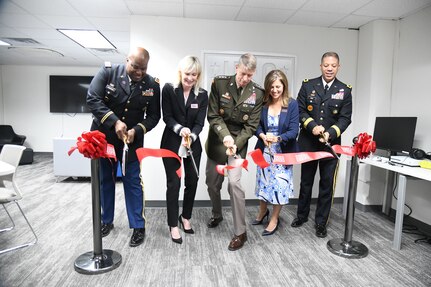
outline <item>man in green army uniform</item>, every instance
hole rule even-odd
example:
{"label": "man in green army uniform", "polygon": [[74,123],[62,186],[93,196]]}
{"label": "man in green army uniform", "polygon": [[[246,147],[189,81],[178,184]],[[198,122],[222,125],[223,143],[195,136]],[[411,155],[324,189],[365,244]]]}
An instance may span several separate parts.
{"label": "man in green army uniform", "polygon": [[[256,58],[251,54],[245,54],[240,57],[239,62],[236,66],[236,74],[232,76],[218,76],[214,78],[210,93],[207,118],[210,124],[208,138],[206,144],[206,152],[208,157],[206,169],[206,183],[208,187],[208,191],[212,204],[212,216],[207,226],[211,228],[217,227],[219,223],[223,220],[221,198],[220,192],[224,178],[216,170],[216,165],[223,164],[235,165],[235,159],[246,157],[249,138],[253,136],[259,123],[264,93],[263,89],[251,80],[256,70]],[[234,236],[228,247],[232,251],[240,249],[247,240],[245,217],[245,192],[241,185],[241,167],[228,170],[228,190],[231,202],[234,224]]]}

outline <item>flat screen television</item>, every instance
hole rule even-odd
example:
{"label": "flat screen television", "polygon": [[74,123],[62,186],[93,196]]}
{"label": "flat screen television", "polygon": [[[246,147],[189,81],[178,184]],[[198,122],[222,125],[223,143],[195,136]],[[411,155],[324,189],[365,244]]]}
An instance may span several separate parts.
{"label": "flat screen television", "polygon": [[410,152],[413,146],[414,139],[417,120],[417,117],[376,117],[375,125],[374,130],[373,139],[376,143],[376,148],[389,151],[393,156],[398,152]]}
{"label": "flat screen television", "polygon": [[54,75],[50,75],[50,113],[90,113],[86,103],[86,98],[88,89],[90,84],[93,77],[91,76],[74,76]]}

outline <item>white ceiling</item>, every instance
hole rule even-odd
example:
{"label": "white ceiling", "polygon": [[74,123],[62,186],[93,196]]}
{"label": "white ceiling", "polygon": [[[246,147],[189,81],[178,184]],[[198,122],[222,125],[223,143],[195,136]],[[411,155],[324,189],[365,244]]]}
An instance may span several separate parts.
{"label": "white ceiling", "polygon": [[[0,40],[9,41],[5,38],[31,38],[40,44],[16,42],[12,47],[0,47],[0,65],[51,65],[74,66],[98,66],[104,61],[123,62],[128,51],[130,36],[130,19],[132,15],[145,15],[222,20],[259,22],[326,27],[333,28],[351,28],[355,29],[376,19],[401,19],[431,5],[431,0],[0,0]],[[56,30],[60,28],[65,29],[97,29],[111,41],[117,49],[112,52],[103,52],[85,49]]]}

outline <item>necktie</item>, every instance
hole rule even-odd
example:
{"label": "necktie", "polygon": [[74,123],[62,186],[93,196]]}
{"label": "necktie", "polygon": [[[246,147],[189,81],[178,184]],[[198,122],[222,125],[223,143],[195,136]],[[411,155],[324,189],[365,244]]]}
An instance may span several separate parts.
{"label": "necktie", "polygon": [[242,92],[242,89],[244,88],[240,87],[237,89],[237,91],[239,96],[241,96]]}
{"label": "necktie", "polygon": [[130,90],[132,94],[137,85],[137,82],[133,81],[131,81],[130,86]]}
{"label": "necktie", "polygon": [[326,84],[324,88],[324,94],[326,95],[327,92],[329,88],[330,87]]}

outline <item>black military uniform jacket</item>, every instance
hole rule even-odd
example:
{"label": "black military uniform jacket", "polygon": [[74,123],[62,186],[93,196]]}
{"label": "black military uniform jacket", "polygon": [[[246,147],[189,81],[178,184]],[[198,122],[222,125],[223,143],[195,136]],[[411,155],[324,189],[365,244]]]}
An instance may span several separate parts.
{"label": "black military uniform jacket", "polygon": [[336,78],[325,95],[321,76],[310,80],[304,80],[298,95],[298,101],[301,129],[298,141],[302,151],[311,151],[324,150],[324,144],[320,143],[317,136],[312,135],[313,128],[318,125],[322,125],[330,135],[329,142],[332,144],[341,144],[341,135],[351,123],[352,107],[352,103],[351,86],[347,86]]}
{"label": "black military uniform jacket", "polygon": [[117,159],[121,159],[122,154],[123,142],[119,140],[115,132],[115,124],[117,120],[121,120],[127,125],[127,129],[135,128],[135,135],[134,142],[129,145],[129,150],[128,161],[137,160],[136,149],[144,146],[143,145],[144,134],[154,128],[157,124],[161,117],[160,100],[160,86],[157,79],[156,79],[147,74],[136,86],[132,93],[129,78],[126,73],[126,65],[120,65],[106,66],[100,69],[91,82],[87,95],[87,104],[93,115],[93,123],[90,130],[99,130],[105,134],[108,142],[114,145],[116,151]]}
{"label": "black military uniform jacket", "polygon": [[198,95],[196,96],[193,88],[190,92],[186,104],[184,101],[184,96],[182,86],[180,85],[176,88],[171,84],[167,83],[163,88],[162,93],[162,97],[163,119],[166,124],[162,137],[161,144],[161,148],[165,148],[177,153],[181,144],[182,137],[180,135],[181,128],[188,127],[191,131],[192,144],[191,148],[195,154],[201,154],[202,148],[199,138],[199,134],[204,126],[208,103],[208,95],[206,90],[200,88]]}
{"label": "black military uniform jacket", "polygon": [[231,76],[219,76],[215,78],[212,84],[209,98],[208,113],[207,117],[210,124],[208,138],[206,144],[206,152],[208,157],[221,165],[227,162],[226,148],[223,144],[223,138],[229,134],[234,138],[237,148],[237,152],[242,158],[246,157],[249,138],[254,135],[259,123],[261,110],[263,102],[264,90],[258,85],[251,81],[244,89],[241,95],[238,94],[235,78],[235,75]]}

